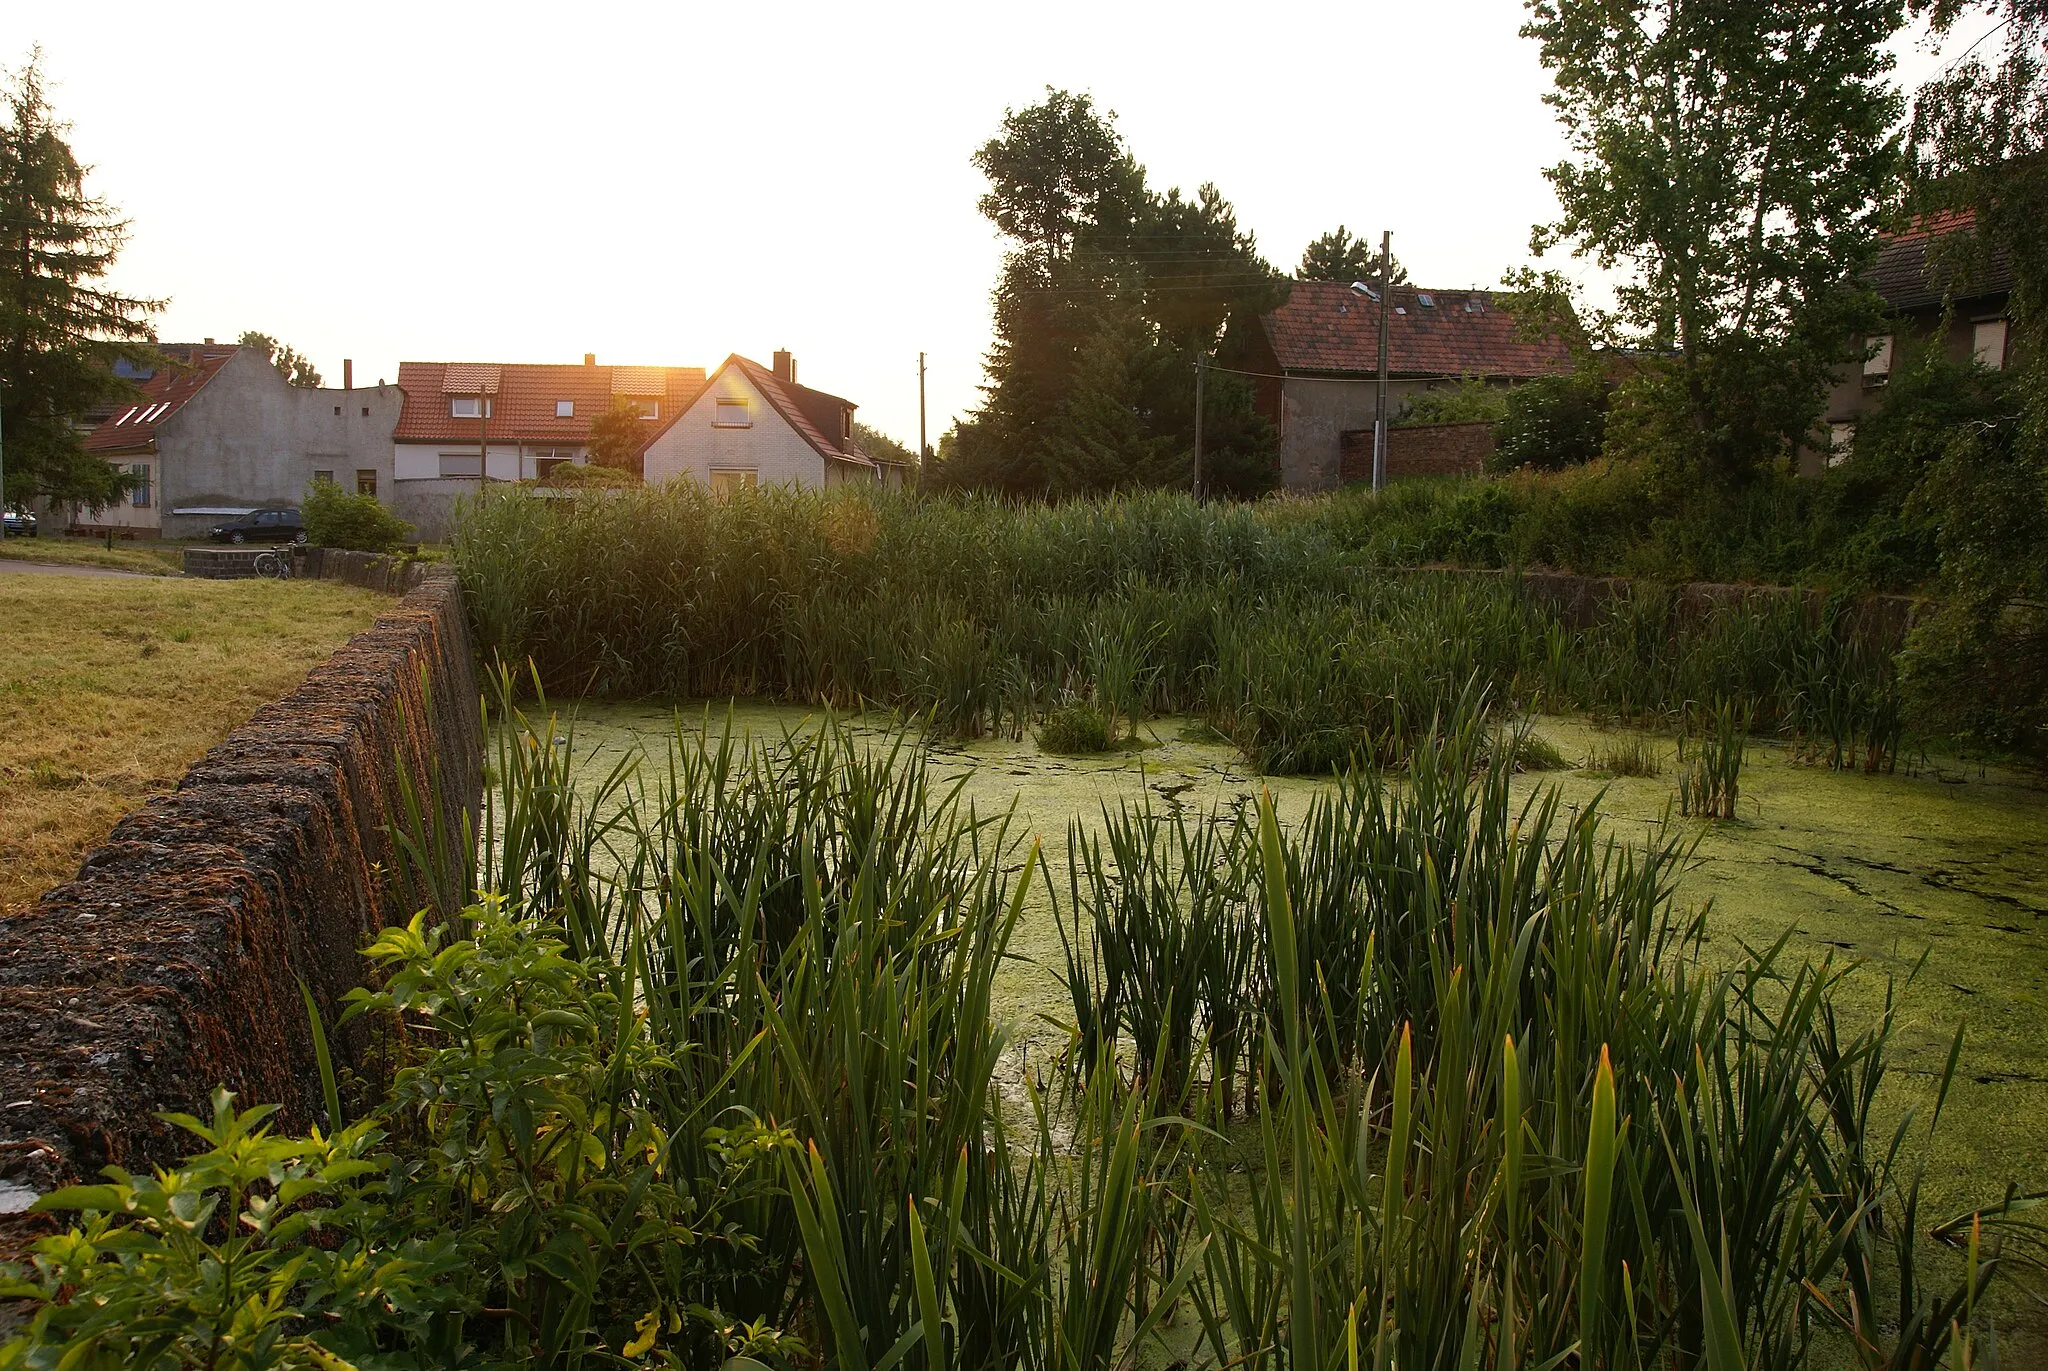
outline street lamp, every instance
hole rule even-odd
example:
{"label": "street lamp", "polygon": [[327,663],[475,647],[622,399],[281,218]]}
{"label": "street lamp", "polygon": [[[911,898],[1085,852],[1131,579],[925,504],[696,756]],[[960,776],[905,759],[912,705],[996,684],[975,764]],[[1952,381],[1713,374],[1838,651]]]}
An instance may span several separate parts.
{"label": "street lamp", "polygon": [[1373,488],[1376,493],[1384,488],[1386,476],[1386,446],[1387,430],[1389,318],[1388,301],[1382,296],[1389,292],[1389,278],[1391,274],[1391,233],[1383,231],[1380,279],[1380,289],[1376,291],[1364,281],[1353,281],[1350,290],[1379,304],[1377,387],[1375,414],[1373,460]]}

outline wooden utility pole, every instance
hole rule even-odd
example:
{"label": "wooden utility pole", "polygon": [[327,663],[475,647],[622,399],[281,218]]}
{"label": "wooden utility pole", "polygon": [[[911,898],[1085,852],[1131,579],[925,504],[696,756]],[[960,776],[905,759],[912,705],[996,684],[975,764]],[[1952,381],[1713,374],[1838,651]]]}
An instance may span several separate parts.
{"label": "wooden utility pole", "polygon": [[1389,331],[1392,308],[1391,293],[1391,232],[1383,231],[1379,286],[1380,290],[1380,311],[1378,337],[1378,367],[1373,460],[1373,490],[1380,492],[1385,486],[1388,430],[1389,350]]}
{"label": "wooden utility pole", "polygon": [[920,351],[918,362],[919,418],[919,445],[918,490],[923,491],[926,487],[926,468],[929,456],[926,423],[926,354]]}
{"label": "wooden utility pole", "polygon": [[1193,460],[1193,494],[1198,501],[1203,498],[1202,463],[1203,455],[1203,430],[1206,360],[1206,353],[1198,353],[1196,367]]}

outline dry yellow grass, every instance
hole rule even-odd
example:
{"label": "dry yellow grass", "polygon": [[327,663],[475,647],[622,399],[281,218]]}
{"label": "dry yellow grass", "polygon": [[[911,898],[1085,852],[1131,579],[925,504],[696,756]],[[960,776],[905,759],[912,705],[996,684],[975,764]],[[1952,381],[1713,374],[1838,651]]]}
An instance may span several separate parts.
{"label": "dry yellow grass", "polygon": [[0,912],[22,908],[50,886],[71,878],[86,852],[103,840],[119,817],[174,785],[188,766],[262,705],[285,694],[392,601],[385,596],[332,583],[75,577],[0,571]]}

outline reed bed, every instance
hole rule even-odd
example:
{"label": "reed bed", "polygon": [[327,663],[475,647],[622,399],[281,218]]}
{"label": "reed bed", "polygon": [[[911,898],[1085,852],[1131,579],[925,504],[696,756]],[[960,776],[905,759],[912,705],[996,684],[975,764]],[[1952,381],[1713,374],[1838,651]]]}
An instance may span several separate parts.
{"label": "reed bed", "polygon": [[[500,731],[482,843],[457,849],[401,806],[409,880],[446,914],[379,938],[382,983],[356,1005],[393,1023],[397,1080],[352,1123],[330,1076],[327,1133],[284,1141],[222,1100],[204,1152],[182,1169],[50,1197],[93,1214],[0,1284],[34,1313],[0,1365],[109,1365],[171,1354],[188,1365],[711,1365],[838,1368],[1441,1367],[1769,1368],[1990,1366],[1993,1282],[2040,1251],[2029,1199],[2009,1192],[1957,1214],[1923,1214],[1915,1162],[1962,1058],[1959,1036],[1929,1114],[1880,1130],[1896,1011],[1851,1024],[1835,1008],[1846,970],[1766,948],[1708,970],[1701,918],[1671,903],[1686,844],[1674,830],[1636,849],[1609,839],[1596,806],[1568,812],[1551,793],[1511,798],[1513,758],[1475,687],[1416,735],[1402,777],[1360,766],[1286,826],[1268,801],[1199,817],[1126,806],[1068,837],[1073,872],[1058,903],[1074,1022],[1068,1051],[1021,1071],[993,989],[1039,869],[1037,847],[933,780],[913,738],[865,746],[833,724],[768,740],[678,725],[664,764],[628,765],[579,790],[570,724],[512,715]],[[172,1222],[171,1197],[243,1217],[241,1226]]]}
{"label": "reed bed", "polygon": [[685,485],[568,502],[488,494],[461,525],[455,550],[484,657],[529,666],[554,694],[667,698],[769,697],[841,709],[892,708],[946,737],[1025,736],[1077,704],[1101,719],[1109,745],[1156,713],[1199,715],[1266,773],[1333,773],[1353,763],[1396,763],[1415,749],[1418,731],[1476,683],[1498,710],[1575,710],[1634,725],[1679,728],[1702,701],[1734,700],[1760,730],[1794,739],[1805,759],[1839,768],[1891,769],[1905,734],[1892,648],[1857,634],[1838,605],[1815,617],[1802,600],[1748,601],[1698,614],[1667,591],[1647,586],[1611,601],[1589,627],[1574,627],[1524,596],[1512,579],[1400,574],[1332,508],[1310,502],[1214,507],[1163,494],[1046,507],[767,490],[722,499]]}

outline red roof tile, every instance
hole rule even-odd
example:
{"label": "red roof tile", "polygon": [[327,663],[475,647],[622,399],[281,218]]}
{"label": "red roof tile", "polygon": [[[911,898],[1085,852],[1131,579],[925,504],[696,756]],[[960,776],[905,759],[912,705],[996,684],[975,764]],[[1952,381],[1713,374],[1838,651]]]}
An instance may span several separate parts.
{"label": "red roof tile", "polygon": [[[1389,322],[1389,373],[1394,376],[1462,377],[1467,376],[1532,377],[1569,371],[1571,364],[1565,344],[1554,336],[1533,342],[1517,337],[1513,317],[1495,305],[1490,292],[1469,290],[1436,291],[1398,286],[1389,293],[1396,312]],[[1288,302],[1261,320],[1281,369],[1288,371],[1376,374],[1380,306],[1339,283],[1295,281]]]}
{"label": "red roof tile", "polygon": [[[610,407],[616,394],[661,399],[659,422],[647,424],[646,442],[651,442],[685,411],[706,385],[703,368],[403,362],[397,380],[406,397],[393,438],[400,442],[476,442],[480,421],[449,416],[449,395],[492,393],[491,415],[484,425],[489,439],[503,442],[581,444],[588,441],[590,422]],[[573,415],[566,417],[556,415],[558,400],[573,401]]]}
{"label": "red roof tile", "polygon": [[153,443],[157,428],[208,384],[219,371],[240,349],[234,345],[215,346],[184,344],[158,344],[156,349],[173,363],[159,368],[148,379],[136,381],[144,399],[120,404],[85,437],[86,451],[112,453],[146,449]]}

